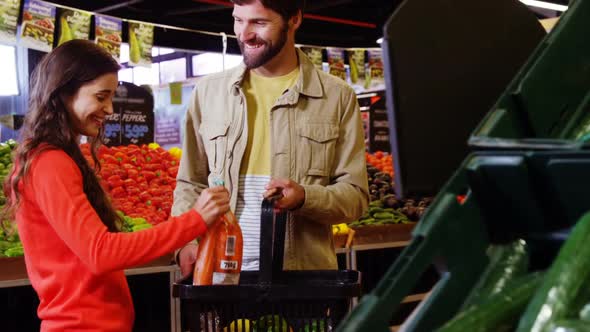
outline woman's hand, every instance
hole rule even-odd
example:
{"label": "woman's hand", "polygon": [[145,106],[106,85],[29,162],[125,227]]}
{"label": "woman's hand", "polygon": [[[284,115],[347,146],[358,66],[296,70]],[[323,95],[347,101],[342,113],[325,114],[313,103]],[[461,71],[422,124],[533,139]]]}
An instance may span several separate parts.
{"label": "woman's hand", "polygon": [[203,190],[200,195],[193,208],[197,211],[208,226],[212,225],[216,221],[230,209],[230,196],[228,190],[222,186],[218,186]]}

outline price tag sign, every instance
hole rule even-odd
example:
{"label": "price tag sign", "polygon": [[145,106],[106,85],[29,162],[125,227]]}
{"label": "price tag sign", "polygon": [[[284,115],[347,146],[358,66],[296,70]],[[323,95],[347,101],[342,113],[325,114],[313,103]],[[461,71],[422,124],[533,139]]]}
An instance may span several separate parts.
{"label": "price tag sign", "polygon": [[154,99],[150,92],[146,89],[127,82],[121,82],[117,89],[115,98],[113,100],[114,113],[106,118],[105,125],[105,144],[111,146],[135,144],[137,145],[148,144],[154,141]]}

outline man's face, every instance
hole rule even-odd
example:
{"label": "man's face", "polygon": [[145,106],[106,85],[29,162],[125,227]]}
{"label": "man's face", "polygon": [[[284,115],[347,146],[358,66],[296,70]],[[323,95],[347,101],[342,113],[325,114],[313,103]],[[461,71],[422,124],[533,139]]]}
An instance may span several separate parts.
{"label": "man's face", "polygon": [[261,66],[265,64],[278,54],[283,48],[287,40],[289,28],[288,24],[278,13],[266,8],[259,1],[255,1],[249,4],[239,5],[234,5],[233,13],[234,21],[234,30],[243,56],[244,62],[249,69],[253,69]]}

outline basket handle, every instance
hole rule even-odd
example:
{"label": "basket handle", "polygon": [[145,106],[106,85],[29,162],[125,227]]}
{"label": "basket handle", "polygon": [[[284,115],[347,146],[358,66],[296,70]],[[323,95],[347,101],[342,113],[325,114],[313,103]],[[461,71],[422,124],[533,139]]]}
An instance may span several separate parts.
{"label": "basket handle", "polygon": [[274,206],[275,201],[281,198],[282,194],[279,194],[263,199],[261,211],[260,244],[260,251],[259,282],[268,284],[272,283],[273,279],[280,275],[283,269],[283,263],[284,247],[287,213],[283,210],[276,209]]}

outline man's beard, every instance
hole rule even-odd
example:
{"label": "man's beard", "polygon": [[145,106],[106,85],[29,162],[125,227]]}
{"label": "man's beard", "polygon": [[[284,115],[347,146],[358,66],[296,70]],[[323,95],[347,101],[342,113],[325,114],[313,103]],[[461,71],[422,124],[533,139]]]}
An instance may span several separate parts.
{"label": "man's beard", "polygon": [[246,48],[243,42],[238,39],[238,44],[240,48],[241,52],[243,56],[243,60],[245,64],[248,69],[254,69],[259,67],[265,64],[277,55],[282,49],[286,43],[287,38],[288,26],[289,25],[285,24],[284,25],[280,32],[279,38],[275,44],[269,44],[269,42],[265,40],[257,38],[253,43],[261,43],[263,48],[264,48],[263,52],[257,55],[253,55],[249,56],[247,52]]}

